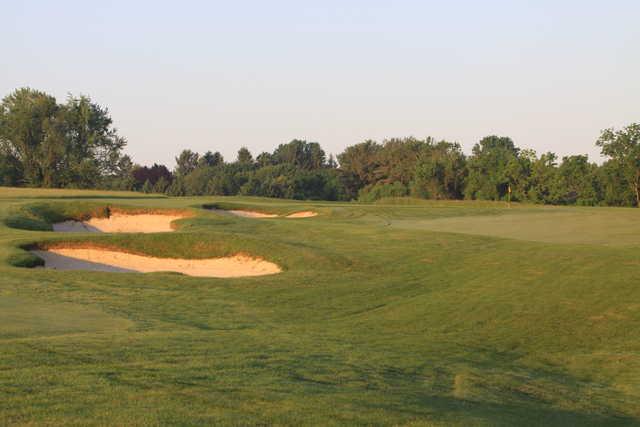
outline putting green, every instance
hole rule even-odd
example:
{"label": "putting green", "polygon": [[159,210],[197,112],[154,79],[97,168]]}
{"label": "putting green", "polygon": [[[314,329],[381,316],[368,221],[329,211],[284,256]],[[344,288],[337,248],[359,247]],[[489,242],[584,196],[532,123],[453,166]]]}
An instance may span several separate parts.
{"label": "putting green", "polygon": [[506,213],[499,215],[485,215],[452,217],[426,220],[402,219],[392,221],[390,226],[402,229],[415,229],[466,234],[490,236],[540,242],[572,244],[590,244],[614,246],[640,245],[640,210],[621,208],[613,210],[605,208],[548,208],[531,213]]}

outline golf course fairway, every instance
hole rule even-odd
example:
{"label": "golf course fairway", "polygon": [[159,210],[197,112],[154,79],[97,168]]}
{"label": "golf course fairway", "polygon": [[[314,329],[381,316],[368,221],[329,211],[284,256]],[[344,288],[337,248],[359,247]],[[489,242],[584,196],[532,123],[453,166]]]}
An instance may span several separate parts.
{"label": "golf course fairway", "polygon": [[[0,425],[203,425],[616,426],[640,425],[640,210],[628,208],[551,207],[487,202],[445,202],[392,199],[370,204],[279,200],[245,197],[174,198],[123,192],[0,188]],[[277,264],[279,273],[250,277],[212,278],[165,272],[58,271],[42,268],[43,261],[30,251],[77,245],[163,259],[202,260],[245,255]],[[173,215],[159,229],[69,233],[54,231],[54,224],[108,217],[110,212]],[[226,214],[218,210],[260,212],[271,217],[261,220]],[[295,212],[306,213],[299,220],[286,219]]]}

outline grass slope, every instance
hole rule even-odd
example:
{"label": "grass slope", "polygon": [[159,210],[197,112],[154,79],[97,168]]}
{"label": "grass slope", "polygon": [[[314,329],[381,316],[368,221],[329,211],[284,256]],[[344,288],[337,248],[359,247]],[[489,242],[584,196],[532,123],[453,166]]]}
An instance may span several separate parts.
{"label": "grass slope", "polygon": [[[640,425],[640,241],[633,224],[640,211],[620,209],[550,208],[486,203],[395,201],[372,205],[237,198],[148,198],[125,194],[30,191],[0,190],[0,424],[137,425],[178,424],[279,425]],[[159,256],[216,256],[244,250],[280,263],[286,270],[280,275],[241,279],[203,279],[170,274],[120,274],[52,271],[14,267],[11,263],[30,264],[21,246],[43,241],[86,241]],[[141,235],[61,235],[39,227],[12,228],[5,224],[31,217],[45,223],[58,215],[76,215],[80,205],[94,210],[106,206],[136,209],[191,209],[197,216],[182,220],[177,233]],[[318,217],[298,220],[234,218],[199,208],[207,204],[280,213],[311,209],[321,213]],[[509,232],[499,225],[506,217]]]}

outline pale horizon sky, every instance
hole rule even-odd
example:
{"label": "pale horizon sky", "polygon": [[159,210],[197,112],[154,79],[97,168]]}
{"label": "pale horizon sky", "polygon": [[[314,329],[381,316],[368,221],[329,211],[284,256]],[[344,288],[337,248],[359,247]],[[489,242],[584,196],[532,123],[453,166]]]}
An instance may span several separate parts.
{"label": "pale horizon sky", "polygon": [[366,140],[408,136],[437,138],[460,142],[467,154],[481,137],[492,134],[510,136],[519,147],[565,154],[588,154],[592,160],[600,160],[595,142],[601,130],[640,121],[640,1],[582,1],[360,1],[214,1],[148,2],[12,1],[0,0],[0,50],[4,62],[0,68],[0,96],[5,96],[17,88],[27,86],[48,92],[63,101],[67,93],[90,95],[94,101],[109,108],[119,133],[129,141],[125,151],[141,164],[162,163],[173,168],[175,156],[186,147],[198,152],[219,151],[230,161],[242,145],[256,155],[296,138],[319,142],[327,153],[339,153],[347,146]]}

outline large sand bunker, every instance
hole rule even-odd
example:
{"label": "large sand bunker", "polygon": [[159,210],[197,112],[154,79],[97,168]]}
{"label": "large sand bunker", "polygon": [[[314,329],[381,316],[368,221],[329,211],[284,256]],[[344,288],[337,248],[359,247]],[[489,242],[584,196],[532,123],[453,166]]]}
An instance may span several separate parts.
{"label": "large sand bunker", "polygon": [[184,218],[186,215],[168,214],[134,214],[114,213],[108,217],[102,218],[92,218],[86,221],[74,221],[72,220],[54,224],[52,230],[60,232],[92,232],[115,233],[144,233],[167,232],[174,231],[171,224],[173,221]]}
{"label": "large sand bunker", "polygon": [[190,276],[228,278],[267,275],[282,272],[277,264],[245,255],[237,255],[219,258],[199,259],[160,258],[133,254],[114,250],[94,248],[51,248],[46,250],[35,250],[31,252],[45,261],[45,268],[60,270],[83,270],[117,272],[178,272]]}

